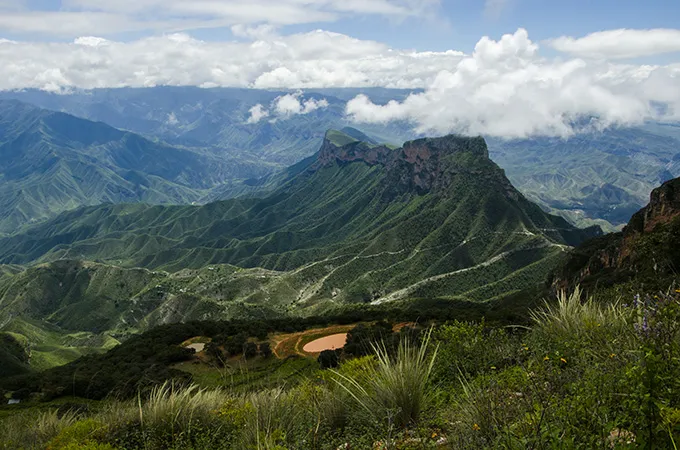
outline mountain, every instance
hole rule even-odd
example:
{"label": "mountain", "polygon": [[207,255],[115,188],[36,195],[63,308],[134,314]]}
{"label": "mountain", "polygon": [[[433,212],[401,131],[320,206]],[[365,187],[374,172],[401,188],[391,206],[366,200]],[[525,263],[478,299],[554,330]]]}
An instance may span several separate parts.
{"label": "mountain", "polygon": [[566,263],[553,277],[553,285],[557,287],[580,284],[586,287],[598,286],[602,288],[623,285],[634,280],[637,287],[643,286],[650,290],[658,289],[665,290],[677,281],[678,271],[680,267],[680,178],[676,178],[665,183],[651,193],[649,204],[636,213],[621,232],[611,234],[588,241],[574,250]]}
{"label": "mountain", "polygon": [[121,131],[102,123],[88,121],[66,114],[44,110],[16,101],[0,101],[0,233],[10,234],[26,223],[40,221],[64,211],[82,206],[111,202],[191,203],[200,200],[208,190],[224,180],[239,176],[256,176],[267,172],[257,168],[262,163],[250,164],[245,158],[237,162],[186,149],[148,140],[132,133]]}
{"label": "mountain", "polygon": [[[320,89],[299,91],[301,99],[327,100],[328,106],[307,114],[271,116],[256,123],[248,123],[250,107],[260,104],[271,111],[276,99],[292,92],[245,89],[180,87],[100,89],[59,94],[35,90],[0,92],[0,98],[17,99],[48,109],[65,112],[176,145],[192,148],[244,166],[201,200],[211,201],[254,193],[253,184],[260,186],[269,182],[272,175],[313,155],[323,138],[324,130],[355,126],[345,115],[345,103],[359,94],[368,95],[374,103],[384,104],[391,100],[402,100],[413,91],[375,88]],[[675,124],[648,123],[634,128],[617,128],[572,136],[568,138],[488,139],[491,158],[505,169],[511,182],[528,198],[549,212],[560,215],[579,226],[600,225],[611,232],[626,223],[632,214],[643,206],[651,190],[662,182],[680,175],[680,128]],[[361,125],[362,130],[375,141],[396,144],[419,137],[406,122],[389,124]]]}
{"label": "mountain", "polygon": [[576,229],[564,220],[547,214],[516,191],[496,164],[490,160],[484,139],[452,136],[412,141],[397,149],[375,143],[359,141],[344,132],[330,131],[315,158],[265,199],[245,198],[217,202],[202,206],[152,206],[144,204],[103,205],[66,212],[56,218],[0,240],[0,263],[29,265],[24,271],[0,279],[0,321],[14,319],[42,321],[65,330],[104,334],[116,339],[128,332],[163,323],[181,320],[319,313],[332,305],[369,303],[380,304],[412,297],[488,301],[538,284],[563,257],[564,251],[597,231]]}
{"label": "mountain", "polygon": [[661,183],[680,175],[680,141],[674,133],[674,127],[649,124],[644,127],[613,129],[573,136],[568,139],[546,138],[506,141],[494,140],[489,144],[492,158],[506,170],[512,183],[530,199],[549,211],[560,215],[577,224],[583,225],[598,224],[610,229],[625,224],[636,211],[643,207],[651,191]]}
{"label": "mountain", "polygon": [[[32,370],[29,364],[29,358],[22,344],[10,333],[0,333],[0,378],[28,373]],[[3,396],[0,401],[5,400]]]}
{"label": "mountain", "polygon": [[[383,103],[393,98],[404,98],[411,90],[361,89],[327,89],[296,91],[276,91],[234,88],[167,87],[77,90],[67,94],[57,94],[36,90],[0,92],[0,98],[16,99],[47,109],[64,112],[91,120],[104,122],[114,127],[177,145],[211,150],[214,155],[238,159],[245,155],[252,159],[260,159],[269,172],[287,167],[311,155],[317,150],[326,130],[353,125],[345,116],[346,101],[363,92],[377,102]],[[259,103],[269,110],[279,97],[303,92],[302,100],[326,100],[329,106],[304,114],[273,115],[256,123],[248,123],[251,108]],[[363,127],[365,132],[384,142],[400,143],[415,136],[404,124],[368,125]],[[254,175],[237,178],[245,179]]]}

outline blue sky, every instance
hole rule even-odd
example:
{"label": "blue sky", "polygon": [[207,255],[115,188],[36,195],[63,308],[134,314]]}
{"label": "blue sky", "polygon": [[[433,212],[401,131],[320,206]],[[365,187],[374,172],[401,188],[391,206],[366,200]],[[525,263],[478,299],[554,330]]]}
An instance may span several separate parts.
{"label": "blue sky", "polygon": [[[289,24],[280,28],[285,33],[301,32],[319,28],[346,34],[357,38],[376,40],[397,48],[440,51],[452,48],[466,50],[472,49],[480,36],[487,35],[495,38],[521,27],[529,30],[533,39],[539,41],[564,35],[578,37],[597,31],[622,28],[644,29],[657,28],[677,28],[680,23],[680,0],[579,0],[561,1],[539,0],[460,0],[423,1],[416,0],[409,2],[393,2],[399,4],[430,4],[426,14],[401,17],[388,14],[342,11],[334,19],[302,24]],[[0,9],[28,12],[53,11],[105,11],[101,4],[127,3],[78,0],[0,0]],[[79,36],[79,26],[72,27],[73,33],[51,34],[47,25],[45,31],[25,30],[4,26],[0,22],[0,36],[15,39],[63,41]],[[222,40],[232,38],[229,25],[216,28],[186,30],[193,35],[204,40]],[[125,40],[133,40],[150,34],[166,32],[163,28],[133,31],[125,30],[100,33],[105,36]],[[143,20],[154,20],[155,12],[164,11],[162,6],[142,13]],[[234,1],[224,0],[215,3],[230,4]],[[202,18],[211,18],[210,13],[205,13]],[[260,23],[268,23],[265,17]],[[121,7],[116,13],[126,9]]]}

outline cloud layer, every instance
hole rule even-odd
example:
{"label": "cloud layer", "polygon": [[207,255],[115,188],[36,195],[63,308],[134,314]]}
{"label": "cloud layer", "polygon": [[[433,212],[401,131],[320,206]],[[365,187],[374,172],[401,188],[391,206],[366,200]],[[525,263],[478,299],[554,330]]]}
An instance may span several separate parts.
{"label": "cloud layer", "polygon": [[547,60],[539,56],[539,47],[529,39],[527,31],[521,29],[511,35],[505,35],[498,41],[483,37],[476,46],[473,54],[460,60],[455,68],[442,70],[424,93],[413,94],[402,102],[393,101],[383,105],[375,105],[365,96],[359,96],[347,103],[347,114],[358,122],[386,122],[396,120],[412,122],[417,130],[424,133],[439,133],[456,132],[474,135],[480,134],[509,138],[520,138],[539,135],[552,136],[568,136],[576,132],[602,128],[615,125],[631,125],[650,119],[680,120],[680,65],[660,66],[623,65],[583,59]]}
{"label": "cloud layer", "polygon": [[604,59],[622,59],[642,57],[675,52],[680,52],[680,30],[670,29],[652,29],[646,30],[618,29],[593,33],[581,38],[576,38],[565,36],[549,41],[550,45],[560,51],[582,57]]}
{"label": "cloud layer", "polygon": [[[348,116],[359,122],[408,121],[420,132],[481,134],[506,137],[523,137],[537,135],[566,136],[583,129],[638,123],[646,119],[680,120],[680,64],[656,66],[616,62],[621,58],[640,55],[647,51],[673,51],[678,40],[664,39],[679,34],[679,30],[644,30],[631,34],[631,30],[596,33],[579,39],[561,38],[548,42],[551,46],[572,56],[546,59],[524,29],[496,40],[486,37],[479,40],[472,54],[451,50],[443,52],[418,52],[391,48],[380,42],[356,39],[346,35],[321,30],[281,36],[273,25],[235,25],[232,32],[241,40],[226,42],[204,42],[184,33],[175,33],[127,42],[120,42],[99,37],[80,37],[67,43],[16,42],[0,39],[0,90],[32,88],[61,91],[77,88],[142,87],[162,85],[187,85],[207,87],[243,87],[269,89],[309,89],[329,87],[375,87],[424,89],[402,101],[378,106],[362,95],[351,100],[346,109]],[[326,106],[322,100],[305,99],[298,93],[280,98],[273,105],[254,105],[250,112],[250,123],[297,114],[304,114]]]}
{"label": "cloud layer", "polygon": [[14,33],[36,33],[51,36],[76,37],[84,34],[113,35],[123,32],[136,31],[172,32],[206,28],[217,28],[235,25],[251,25],[266,24],[276,26],[329,22],[348,17],[371,15],[383,16],[396,20],[403,20],[410,17],[430,17],[438,8],[441,0],[216,0],[51,0],[43,5],[53,5],[52,9],[29,9],[25,0],[0,0],[0,31],[10,31]]}
{"label": "cloud layer", "polygon": [[250,28],[240,27],[240,34],[259,36],[251,42],[204,42],[182,33],[146,38],[131,42],[118,42],[95,37],[80,37],[69,43],[45,43],[0,41],[0,89],[36,88],[57,91],[63,88],[143,87],[161,85],[190,85],[208,87],[219,86],[296,89],[301,88],[377,86],[399,88],[419,88],[427,86],[442,69],[453,68],[464,54],[460,52],[418,52],[394,50],[379,42],[360,40],[344,35],[320,30],[280,37],[267,27]]}

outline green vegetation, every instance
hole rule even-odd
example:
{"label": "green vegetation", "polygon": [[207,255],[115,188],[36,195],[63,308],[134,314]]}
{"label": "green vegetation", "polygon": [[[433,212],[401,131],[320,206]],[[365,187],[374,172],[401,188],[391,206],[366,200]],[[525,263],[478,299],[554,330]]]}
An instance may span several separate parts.
{"label": "green vegetation", "polygon": [[234,391],[227,382],[210,388],[198,387],[185,378],[160,382],[128,400],[111,397],[98,403],[24,408],[2,418],[3,448],[97,448],[101,449],[162,448],[239,448],[335,449],[342,446],[354,448],[646,448],[671,448],[680,436],[678,366],[680,359],[680,293],[637,296],[626,304],[601,304],[598,298],[581,299],[577,290],[533,312],[530,327],[491,327],[482,323],[454,321],[400,337],[394,345],[375,341],[373,355],[355,358],[345,355],[336,371],[313,369],[306,376],[279,381],[279,386],[252,385],[250,390]]}
{"label": "green vegetation", "polygon": [[[500,168],[489,159],[484,139],[451,136],[413,141],[398,149],[356,142],[359,131],[347,129],[330,133],[316,158],[289,172],[290,177],[265,199],[245,198],[195,206],[106,205],[81,208],[0,240],[0,262],[25,265],[21,272],[7,271],[0,281],[0,330],[22,320],[58,334],[53,339],[29,340],[35,348],[35,367],[66,362],[83,353],[77,347],[99,349],[157,325],[181,321],[244,318],[274,318],[323,314],[337,305],[390,304],[412,298],[483,302],[537,287],[560,261],[566,248],[593,234],[594,230],[577,230],[562,219],[544,213],[513,188]],[[67,343],[68,337],[86,332],[92,342]],[[353,142],[339,148],[331,140],[340,139]],[[48,346],[56,353],[50,361]]]}
{"label": "green vegetation", "polygon": [[170,145],[152,141],[131,133],[118,130],[100,122],[92,122],[62,113],[48,111],[14,101],[0,100],[0,235],[14,233],[24,225],[39,222],[84,205],[98,205],[102,203],[145,202],[164,204],[188,204],[200,201],[211,188],[233,178],[262,176],[272,170],[259,162],[249,162],[245,154],[237,162],[231,157],[210,155],[203,150]]}

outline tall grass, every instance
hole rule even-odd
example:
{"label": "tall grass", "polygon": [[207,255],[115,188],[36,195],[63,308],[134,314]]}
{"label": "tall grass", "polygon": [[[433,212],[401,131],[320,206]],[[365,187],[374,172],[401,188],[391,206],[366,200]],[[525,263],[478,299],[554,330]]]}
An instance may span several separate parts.
{"label": "tall grass", "polygon": [[17,448],[34,449],[44,448],[50,440],[56,436],[65,428],[76,422],[78,418],[74,412],[69,412],[59,415],[56,409],[45,412],[41,413],[37,416],[29,414],[20,414],[14,417],[5,419],[0,423],[0,449],[13,449]]}
{"label": "tall grass", "polygon": [[[304,406],[295,401],[295,391],[288,392],[279,388],[249,394],[245,398],[245,408],[249,413],[243,429],[241,441],[242,448],[265,449],[277,449],[296,434],[304,432],[301,428],[299,423],[304,411]],[[295,437],[299,439],[300,435]]]}
{"label": "tall grass", "polygon": [[361,379],[334,371],[335,376],[334,381],[345,391],[367,412],[379,421],[388,420],[398,426],[403,427],[417,423],[423,410],[431,397],[428,383],[437,353],[438,345],[432,352],[428,352],[432,328],[426,334],[419,346],[407,338],[402,339],[398,345],[396,355],[391,356],[384,342],[372,344],[376,359],[376,364],[369,366],[367,375]]}
{"label": "tall grass", "polygon": [[578,285],[570,295],[564,291],[558,292],[557,301],[553,303],[548,302],[541,308],[532,312],[531,317],[534,324],[534,332],[540,336],[546,337],[555,340],[576,342],[586,340],[594,344],[606,344],[607,339],[611,336],[616,336],[620,339],[628,335],[631,329],[630,324],[630,313],[618,303],[602,304],[596,302],[590,297],[583,302],[581,289]]}
{"label": "tall grass", "polygon": [[140,397],[138,403],[139,421],[142,428],[156,430],[160,429],[170,431],[173,435],[180,434],[191,434],[192,426],[214,420],[216,413],[229,399],[228,395],[219,390],[213,390],[201,389],[195,385],[184,387],[177,387],[171,382],[166,382],[153,388],[147,400],[143,403]]}

